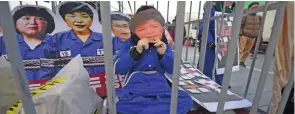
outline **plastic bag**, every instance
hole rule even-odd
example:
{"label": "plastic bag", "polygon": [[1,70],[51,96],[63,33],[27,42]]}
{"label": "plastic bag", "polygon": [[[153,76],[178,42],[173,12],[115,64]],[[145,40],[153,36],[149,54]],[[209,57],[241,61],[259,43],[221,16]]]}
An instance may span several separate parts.
{"label": "plastic bag", "polygon": [[17,102],[20,98],[16,84],[12,76],[14,76],[13,75],[10,63],[4,59],[5,58],[0,57],[0,114],[4,114],[7,108],[13,104],[13,103]]}
{"label": "plastic bag", "polygon": [[[99,114],[102,108],[103,100],[99,97],[96,94],[89,84],[90,80],[88,76],[88,72],[86,70],[83,66],[83,62],[81,56],[79,55],[74,58],[52,79],[47,82],[39,88],[31,92],[37,113],[38,114]],[[21,108],[22,103],[16,103],[8,110],[6,114],[25,114],[23,108]]]}

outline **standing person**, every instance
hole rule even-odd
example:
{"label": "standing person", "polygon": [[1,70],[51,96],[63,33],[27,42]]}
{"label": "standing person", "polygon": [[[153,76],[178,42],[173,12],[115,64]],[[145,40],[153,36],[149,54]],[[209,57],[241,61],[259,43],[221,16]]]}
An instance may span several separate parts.
{"label": "standing person", "polygon": [[[25,76],[26,74],[28,80],[30,81],[37,80],[50,79],[55,75],[51,74],[47,74],[48,69],[45,69],[41,68],[40,63],[40,58],[44,58],[43,49],[44,47],[47,42],[50,38],[51,36],[47,34],[54,32],[53,31],[55,28],[54,20],[51,14],[52,13],[49,13],[47,9],[37,6],[39,7],[33,6],[19,6],[14,9],[18,9],[13,13],[13,20],[15,24],[17,35],[16,37],[19,45],[19,49],[21,54],[24,65],[25,71]],[[5,59],[9,60],[9,57],[3,41],[2,40],[2,44],[0,44],[0,52]]]}
{"label": "standing person", "polygon": [[[260,23],[261,23],[261,16],[256,15],[256,13],[251,13],[253,14],[248,14],[243,16],[242,19],[240,33],[239,46],[240,64],[242,67],[246,67],[245,62],[250,53],[251,50],[255,44],[255,41],[258,35]],[[258,7],[259,5],[259,3],[257,2],[252,2],[248,7],[248,9],[254,9]]]}
{"label": "standing person", "polygon": [[131,34],[129,26],[130,18],[126,16],[122,15],[124,14],[115,13],[113,14],[111,14],[112,33],[113,32],[115,36],[113,39],[113,44],[115,48],[114,47],[116,54],[119,49],[121,44],[122,43],[126,40],[130,38]]}
{"label": "standing person", "polygon": [[[212,79],[212,72],[214,67],[215,55],[215,21],[213,20],[209,22],[208,39],[207,37],[205,56],[204,65],[204,69],[203,73],[207,76]],[[215,16],[215,12],[222,12],[223,4],[225,2],[216,2],[216,3],[210,10],[210,17],[211,17]],[[226,1],[226,6],[225,13],[232,13],[234,10],[235,3],[232,1]],[[200,29],[198,38],[200,42],[199,43],[199,50],[200,52],[202,41],[202,32],[204,27],[204,23],[200,23]],[[221,85],[222,83],[223,78],[223,74],[221,74],[219,75],[215,75],[216,82]],[[204,13],[203,16],[204,18]],[[215,73],[216,74],[216,70]]]}
{"label": "standing person", "polygon": [[[137,12],[131,20],[131,31],[134,33],[131,38],[125,41],[122,46],[116,59],[115,66],[116,72],[122,75],[127,75],[127,80],[124,87],[116,91],[116,95],[118,96],[117,109],[118,113],[123,114],[168,114],[170,110],[171,90],[164,74],[166,72],[171,74],[173,71],[173,58],[174,60],[172,49],[168,45],[167,39],[164,34],[165,28],[165,21],[163,17],[159,11],[155,9],[146,9],[142,10],[137,10]],[[185,114],[192,108],[193,102],[190,96],[186,92],[179,90],[177,110],[177,114]]]}

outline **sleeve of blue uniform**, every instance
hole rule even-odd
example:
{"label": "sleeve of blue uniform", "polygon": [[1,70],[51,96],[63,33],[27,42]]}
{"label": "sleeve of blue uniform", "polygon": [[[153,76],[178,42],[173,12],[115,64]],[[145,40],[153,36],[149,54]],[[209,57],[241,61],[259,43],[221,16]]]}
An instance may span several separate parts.
{"label": "sleeve of blue uniform", "polygon": [[173,69],[174,57],[172,50],[169,46],[166,46],[167,48],[165,53],[161,59],[160,62],[162,66],[167,73],[171,74],[173,73]]}
{"label": "sleeve of blue uniform", "polygon": [[130,52],[130,45],[129,47],[126,41],[123,45],[121,45],[119,52],[119,53],[116,57],[115,66],[114,64],[116,73],[120,74],[121,75],[126,75],[135,63],[136,63],[131,56],[129,50]]}

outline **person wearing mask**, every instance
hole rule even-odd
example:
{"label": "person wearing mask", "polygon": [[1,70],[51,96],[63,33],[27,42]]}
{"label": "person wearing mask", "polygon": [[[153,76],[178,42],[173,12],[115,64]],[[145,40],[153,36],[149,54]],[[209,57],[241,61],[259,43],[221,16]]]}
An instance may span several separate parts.
{"label": "person wearing mask", "polygon": [[120,47],[121,43],[122,43],[126,40],[130,38],[131,34],[130,30],[129,25],[130,18],[126,16],[123,14],[117,13],[113,13],[115,14],[111,14],[111,21],[112,31],[115,36],[114,38],[113,36],[113,44],[115,48],[114,48],[116,53],[117,53]]}
{"label": "person wearing mask", "polygon": [[[246,67],[245,62],[250,53],[250,52],[255,44],[255,42],[257,38],[259,30],[259,28],[261,21],[261,16],[256,15],[256,13],[251,13],[253,14],[248,14],[243,16],[242,19],[240,32],[239,47],[240,62],[240,66],[245,67]],[[258,7],[259,5],[259,3],[257,2],[252,2],[248,7],[248,9],[254,9]]]}
{"label": "person wearing mask", "polygon": [[[123,44],[116,59],[115,66],[116,72],[122,75],[126,75],[127,80],[124,87],[115,91],[118,98],[118,102],[116,104],[117,108],[117,112],[121,114],[167,114],[170,112],[171,88],[168,83],[164,74],[166,72],[172,74],[173,70],[173,58],[174,60],[172,49],[168,45],[167,39],[164,34],[165,28],[165,21],[163,17],[159,11],[155,9],[148,9],[140,8],[135,15],[131,20],[130,28],[133,33],[130,39],[126,40]],[[177,108],[178,114],[186,114],[192,107],[193,103],[192,99],[189,94],[183,91],[179,90],[178,95],[178,103]]]}
{"label": "person wearing mask", "polygon": [[[19,45],[19,48],[22,58],[24,64],[25,74],[28,80],[28,81],[41,80],[51,79],[54,75],[52,74],[46,74],[49,69],[43,68],[45,69],[41,68],[40,63],[41,65],[40,59],[44,57],[43,49],[50,38],[52,36],[47,34],[52,33],[55,28],[54,20],[51,14],[46,8],[33,6],[20,6],[15,8],[16,10],[13,14],[13,20],[15,24],[17,35],[16,37]],[[2,41],[0,45],[0,52],[3,58],[4,58],[9,61],[9,57],[7,51],[5,47],[4,41]],[[0,39],[4,40],[4,38]]]}
{"label": "person wearing mask", "polygon": [[[215,22],[216,21],[212,20],[209,22],[208,39],[207,37],[205,56],[204,66],[204,70],[203,73],[207,76],[212,79],[212,72],[214,67],[215,55]],[[215,16],[215,12],[222,12],[223,5],[227,5],[226,6],[225,11],[225,13],[231,13],[233,12],[235,7],[235,3],[232,1],[226,1],[225,4],[222,4],[225,2],[215,2],[213,6],[210,10],[210,17],[214,17]],[[199,50],[200,52],[202,41],[202,33],[204,26],[204,22],[200,23],[200,29],[198,39],[200,41],[199,44]],[[217,75],[215,70],[215,78],[217,83],[221,85],[222,83],[223,78],[223,74]],[[203,17],[205,17],[205,14],[203,14]]]}

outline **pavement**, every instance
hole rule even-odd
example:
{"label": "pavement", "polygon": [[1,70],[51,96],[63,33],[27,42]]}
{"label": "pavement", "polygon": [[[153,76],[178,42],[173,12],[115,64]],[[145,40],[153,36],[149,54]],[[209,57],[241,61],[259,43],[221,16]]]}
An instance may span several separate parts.
{"label": "pavement", "polygon": [[[248,77],[250,71],[250,67],[252,63],[252,61],[251,57],[248,57],[245,63],[248,66],[245,68],[240,66],[240,70],[232,73],[230,83],[231,88],[230,90],[238,95],[242,96],[243,98],[245,90]],[[253,101],[258,84],[259,79],[265,56],[264,54],[259,54],[256,61],[254,68],[252,77],[250,82],[250,86],[246,97],[250,102],[254,102]],[[266,112],[270,103],[272,94],[272,90],[274,71],[274,62],[273,60],[266,80],[266,81],[261,99],[259,104],[259,108],[264,111]],[[187,61],[189,61],[193,64],[194,52],[194,48],[196,47],[188,47],[188,52]],[[182,59],[184,59],[185,61],[186,51],[187,47],[183,47],[182,54]],[[197,64],[199,57],[198,47],[197,46],[196,56],[195,60],[196,60],[195,64]]]}

